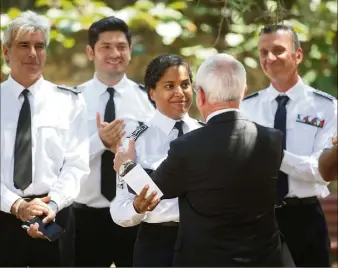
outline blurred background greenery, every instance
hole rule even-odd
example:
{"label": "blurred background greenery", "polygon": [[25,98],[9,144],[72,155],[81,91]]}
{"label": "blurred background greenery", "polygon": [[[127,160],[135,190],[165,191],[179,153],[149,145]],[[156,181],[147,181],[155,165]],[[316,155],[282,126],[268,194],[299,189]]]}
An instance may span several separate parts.
{"label": "blurred background greenery", "polygon": [[[337,1],[323,0],[172,0],[151,1],[147,0],[104,0],[100,1],[78,0],[1,0],[1,37],[5,28],[10,20],[18,16],[21,12],[29,9],[45,15],[49,18],[52,25],[51,42],[48,52],[47,63],[44,74],[45,78],[56,83],[71,85],[77,85],[91,78],[93,74],[93,66],[87,59],[85,52],[87,41],[87,30],[91,23],[103,17],[114,15],[126,21],[133,32],[133,54],[131,64],[127,72],[129,77],[138,82],[142,83],[146,66],[153,57],[163,53],[174,53],[184,56],[189,62],[194,70],[208,56],[218,52],[225,52],[235,56],[244,63],[248,73],[248,85],[250,93],[268,86],[268,81],[259,66],[257,47],[258,32],[264,24],[280,22],[293,26],[298,34],[304,54],[304,58],[300,68],[300,73],[305,82],[321,90],[337,96]],[[5,64],[1,55],[1,81],[5,80],[10,70]],[[194,105],[191,110],[192,116],[199,117]],[[332,184],[331,188],[336,192],[336,184]]]}

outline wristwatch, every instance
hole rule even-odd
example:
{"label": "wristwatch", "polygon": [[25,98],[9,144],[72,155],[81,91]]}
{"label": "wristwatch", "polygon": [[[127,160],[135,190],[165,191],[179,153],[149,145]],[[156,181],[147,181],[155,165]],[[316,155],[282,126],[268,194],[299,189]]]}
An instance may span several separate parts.
{"label": "wristwatch", "polygon": [[134,167],[137,165],[131,160],[129,160],[127,161],[120,166],[119,171],[119,176],[123,177],[124,176]]}

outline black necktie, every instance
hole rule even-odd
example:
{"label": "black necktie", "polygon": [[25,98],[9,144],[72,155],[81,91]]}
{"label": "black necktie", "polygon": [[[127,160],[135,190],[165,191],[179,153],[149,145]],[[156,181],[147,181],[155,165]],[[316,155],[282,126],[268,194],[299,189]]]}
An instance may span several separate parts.
{"label": "black necktie", "polygon": [[183,121],[177,121],[174,126],[174,129],[175,127],[178,131],[178,136],[179,138],[182,134],[183,136],[183,131],[182,127],[183,125]]}
{"label": "black necktie", "polygon": [[[283,145],[283,150],[286,149],[286,125],[287,117],[286,105],[289,100],[289,96],[278,96],[276,99],[278,106],[275,116],[274,124],[274,128],[278,129],[283,132],[283,140],[282,147]],[[288,179],[288,175],[281,171],[279,171],[279,174],[277,186],[277,192],[278,202],[282,201],[289,191]]]}
{"label": "black necktie", "polygon": [[22,93],[24,100],[19,115],[15,141],[14,164],[14,186],[18,189],[25,190],[32,182],[32,150],[31,117],[31,111],[28,96],[29,91],[26,88]]}
{"label": "black necktie", "polygon": [[[111,202],[116,195],[116,173],[113,167],[114,153],[108,150],[105,150],[101,157],[101,194]],[[105,122],[109,123],[115,120],[115,115],[114,92],[114,88],[108,88],[107,90],[110,95],[109,99],[106,105],[104,117]]]}

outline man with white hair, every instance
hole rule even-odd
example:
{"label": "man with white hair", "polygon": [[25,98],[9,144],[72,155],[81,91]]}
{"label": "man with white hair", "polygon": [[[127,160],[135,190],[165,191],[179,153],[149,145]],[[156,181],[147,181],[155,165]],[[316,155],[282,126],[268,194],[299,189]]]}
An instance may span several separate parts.
{"label": "man with white hair", "polygon": [[[1,195],[0,228],[1,253],[0,266],[38,266],[51,267],[66,265],[60,261],[63,257],[60,239],[53,242],[48,241],[42,230],[49,223],[55,227],[55,222],[66,230],[62,238],[73,235],[68,228],[71,211],[69,207],[79,192],[80,180],[89,173],[89,140],[87,134],[86,108],[84,100],[76,89],[55,85],[43,78],[42,73],[46,58],[46,49],[49,43],[50,25],[46,18],[28,10],[12,21],[4,32],[3,44],[2,48],[4,57],[12,70],[6,82],[1,83]],[[49,240],[55,240],[61,233],[54,233],[55,237],[48,236]],[[21,226],[26,226],[26,232]],[[37,223],[31,224],[32,220]]]}
{"label": "man with white hair", "polygon": [[[168,156],[151,176],[166,198],[179,198],[180,223],[174,262],[174,266],[282,266],[281,247],[279,233],[274,214],[274,208],[276,192],[276,180],[282,156],[282,133],[278,130],[261,126],[244,119],[238,109],[246,90],[246,72],[242,64],[230,55],[218,54],[208,58],[198,69],[196,81],[196,102],[201,114],[206,121],[206,126],[190,132],[171,142]],[[125,177],[138,175],[136,169],[130,166],[135,154],[132,140],[128,150],[117,154],[114,163],[115,170],[124,170]]]}

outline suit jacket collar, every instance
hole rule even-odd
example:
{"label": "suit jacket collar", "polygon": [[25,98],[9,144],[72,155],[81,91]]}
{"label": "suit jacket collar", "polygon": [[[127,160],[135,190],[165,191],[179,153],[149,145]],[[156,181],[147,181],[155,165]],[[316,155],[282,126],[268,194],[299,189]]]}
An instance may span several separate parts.
{"label": "suit jacket collar", "polygon": [[217,115],[211,118],[207,123],[207,125],[212,124],[216,124],[222,122],[232,121],[239,120],[245,120],[245,119],[240,112],[236,111],[229,111]]}

